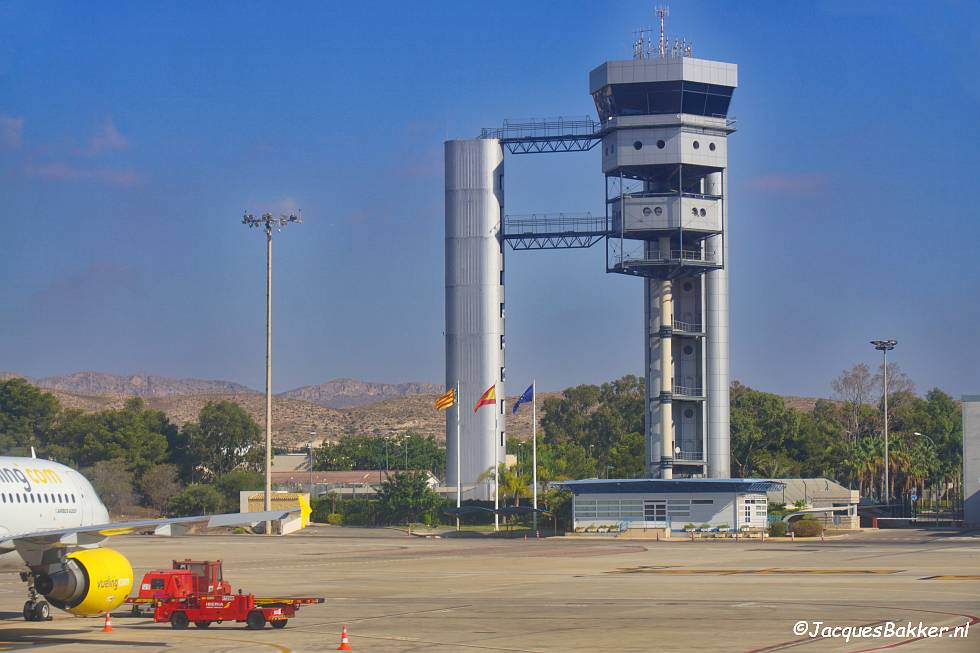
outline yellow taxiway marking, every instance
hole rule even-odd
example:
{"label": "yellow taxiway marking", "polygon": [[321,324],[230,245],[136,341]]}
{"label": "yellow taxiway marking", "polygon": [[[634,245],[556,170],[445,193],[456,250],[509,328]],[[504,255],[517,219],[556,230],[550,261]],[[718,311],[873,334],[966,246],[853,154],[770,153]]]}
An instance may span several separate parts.
{"label": "yellow taxiway marking", "polygon": [[940,575],[936,576],[925,577],[920,580],[980,580],[980,575]]}
{"label": "yellow taxiway marking", "polygon": [[722,569],[702,568],[674,568],[652,567],[637,567],[635,568],[624,568],[611,572],[624,574],[641,573],[676,575],[696,575],[700,574],[711,575],[763,574],[806,575],[883,575],[899,573],[904,570],[896,569],[851,569],[841,568],[819,569],[767,568]]}

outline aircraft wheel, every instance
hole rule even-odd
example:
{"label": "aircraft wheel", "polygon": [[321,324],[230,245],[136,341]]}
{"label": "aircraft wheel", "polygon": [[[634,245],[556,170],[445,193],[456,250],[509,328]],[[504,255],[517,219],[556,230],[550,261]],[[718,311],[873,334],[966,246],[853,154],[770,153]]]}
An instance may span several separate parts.
{"label": "aircraft wheel", "polygon": [[190,623],[186,613],[182,611],[175,611],[172,615],[170,621],[172,628],[177,629],[186,629]]}
{"label": "aircraft wheel", "polygon": [[141,611],[139,605],[135,604],[134,603],[131,609],[131,616],[136,617],[140,617],[141,615]]}
{"label": "aircraft wheel", "polygon": [[263,629],[266,623],[266,619],[261,611],[256,610],[248,613],[246,620],[247,628],[255,630]]}
{"label": "aircraft wheel", "polygon": [[201,629],[205,629],[209,627],[211,623],[210,621],[195,621],[194,623],[197,628]]}
{"label": "aircraft wheel", "polygon": [[34,606],[33,611],[33,616],[35,621],[46,621],[50,619],[50,606],[47,602],[42,600],[37,602]]}
{"label": "aircraft wheel", "polygon": [[288,620],[286,619],[281,619],[279,620],[274,620],[270,622],[272,627],[277,629],[281,629],[286,627]]}
{"label": "aircraft wheel", "polygon": [[35,603],[30,600],[24,603],[23,610],[23,616],[25,620],[30,621],[34,621],[34,609]]}

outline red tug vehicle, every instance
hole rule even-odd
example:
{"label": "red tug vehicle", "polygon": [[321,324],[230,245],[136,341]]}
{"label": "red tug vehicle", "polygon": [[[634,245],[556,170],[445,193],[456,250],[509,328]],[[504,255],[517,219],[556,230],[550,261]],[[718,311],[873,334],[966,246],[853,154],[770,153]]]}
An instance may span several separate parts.
{"label": "red tug vehicle", "polygon": [[284,628],[289,618],[295,615],[300,606],[323,603],[323,597],[288,597],[260,598],[252,594],[232,593],[230,584],[223,579],[222,561],[173,560],[172,569],[148,571],[144,576],[137,595],[128,599],[135,615],[141,614],[142,606],[152,606],[154,622],[169,622],[174,629],[185,629],[192,623],[199,628],[207,628],[212,623],[227,621],[244,622],[249,629],[262,629],[268,621],[274,628]]}

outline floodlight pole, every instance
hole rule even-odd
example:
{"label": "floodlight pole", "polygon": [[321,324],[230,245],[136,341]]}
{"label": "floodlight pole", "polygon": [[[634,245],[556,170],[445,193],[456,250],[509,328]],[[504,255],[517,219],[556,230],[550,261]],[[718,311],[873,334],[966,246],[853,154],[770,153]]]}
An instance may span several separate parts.
{"label": "floodlight pole", "polygon": [[883,436],[884,434],[884,486],[883,491],[886,507],[890,502],[889,469],[889,443],[888,420],[888,386],[887,363],[887,351],[894,349],[897,344],[897,340],[875,340],[870,342],[876,349],[882,352],[883,358],[883,399],[884,421]]}
{"label": "floodlight pole", "polygon": [[[266,301],[266,338],[265,419],[265,454],[264,475],[265,479],[264,500],[264,511],[271,511],[272,425],[272,235],[273,227],[281,229],[291,223],[302,223],[302,217],[293,214],[276,217],[267,212],[257,219],[253,214],[245,213],[241,222],[251,228],[260,227],[264,228],[267,240]],[[272,521],[265,521],[265,535],[272,535]]]}

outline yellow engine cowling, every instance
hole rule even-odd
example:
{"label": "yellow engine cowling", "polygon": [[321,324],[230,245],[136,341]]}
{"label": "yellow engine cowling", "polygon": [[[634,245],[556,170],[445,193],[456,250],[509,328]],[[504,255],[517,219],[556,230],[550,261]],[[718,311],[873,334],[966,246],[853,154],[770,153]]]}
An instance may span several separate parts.
{"label": "yellow engine cowling", "polygon": [[89,616],[100,615],[115,609],[126,600],[133,584],[133,570],[127,558],[117,551],[107,548],[80,550],[67,554],[63,565],[52,573],[39,575],[35,581],[36,588],[53,605],[78,616]]}

